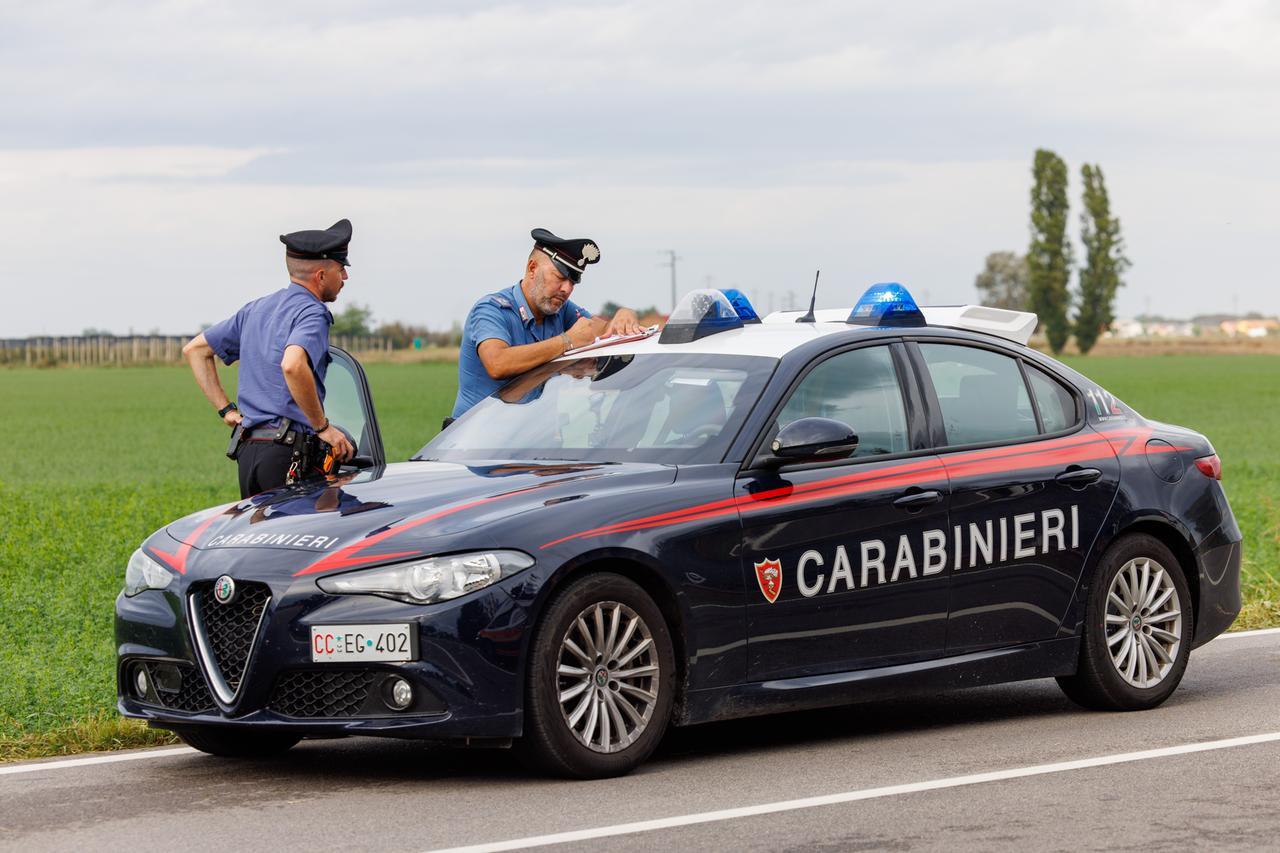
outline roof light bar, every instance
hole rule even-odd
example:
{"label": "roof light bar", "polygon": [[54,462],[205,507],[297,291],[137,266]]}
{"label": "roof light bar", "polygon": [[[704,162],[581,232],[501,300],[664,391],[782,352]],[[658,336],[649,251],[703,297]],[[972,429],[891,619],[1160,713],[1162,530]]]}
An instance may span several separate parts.
{"label": "roof light bar", "polygon": [[925,319],[912,296],[901,284],[894,282],[873,284],[863,295],[850,313],[846,322],[855,325],[887,327],[917,327],[926,325]]}
{"label": "roof light bar", "polygon": [[726,294],[716,289],[697,289],[688,293],[673,310],[659,338],[661,344],[688,343],[713,334],[743,327],[744,322]]}

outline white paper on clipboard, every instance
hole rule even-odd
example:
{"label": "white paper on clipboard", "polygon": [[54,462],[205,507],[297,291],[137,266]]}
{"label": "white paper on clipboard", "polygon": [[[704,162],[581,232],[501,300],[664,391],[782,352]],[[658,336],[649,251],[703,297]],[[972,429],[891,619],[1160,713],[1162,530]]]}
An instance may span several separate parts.
{"label": "white paper on clipboard", "polygon": [[657,325],[652,325],[635,334],[625,335],[614,335],[606,337],[598,337],[591,343],[565,351],[564,356],[573,355],[587,351],[620,343],[646,339],[657,333],[661,327]]}

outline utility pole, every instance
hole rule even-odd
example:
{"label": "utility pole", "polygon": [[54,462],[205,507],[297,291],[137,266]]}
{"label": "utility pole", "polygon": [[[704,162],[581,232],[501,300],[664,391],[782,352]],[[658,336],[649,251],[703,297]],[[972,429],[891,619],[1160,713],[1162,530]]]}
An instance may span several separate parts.
{"label": "utility pole", "polygon": [[673,313],[677,300],[677,292],[676,273],[677,261],[681,259],[674,250],[662,250],[662,253],[668,255],[668,259],[662,266],[669,266],[671,278],[671,309]]}

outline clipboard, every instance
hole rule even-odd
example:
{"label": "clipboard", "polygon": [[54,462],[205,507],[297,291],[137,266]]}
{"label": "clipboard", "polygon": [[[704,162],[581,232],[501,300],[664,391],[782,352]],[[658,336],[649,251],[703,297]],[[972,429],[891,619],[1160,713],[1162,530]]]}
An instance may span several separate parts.
{"label": "clipboard", "polygon": [[644,329],[638,333],[627,335],[614,335],[606,337],[598,337],[591,343],[565,351],[562,356],[569,356],[611,345],[645,339],[652,336],[660,331],[660,326],[655,324]]}

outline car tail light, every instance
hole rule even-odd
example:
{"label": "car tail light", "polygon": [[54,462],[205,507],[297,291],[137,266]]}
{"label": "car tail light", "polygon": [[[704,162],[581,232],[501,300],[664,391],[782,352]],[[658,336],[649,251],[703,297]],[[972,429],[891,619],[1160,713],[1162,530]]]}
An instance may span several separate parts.
{"label": "car tail light", "polygon": [[1218,456],[1216,454],[1204,457],[1197,458],[1194,463],[1197,469],[1207,477],[1216,480],[1222,480],[1222,469],[1221,462]]}

